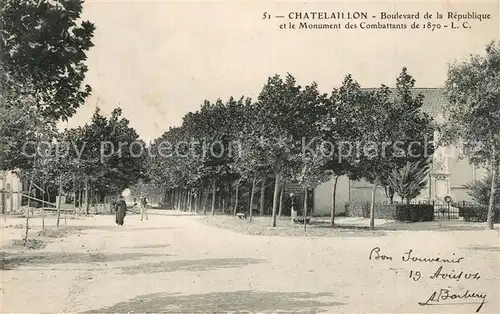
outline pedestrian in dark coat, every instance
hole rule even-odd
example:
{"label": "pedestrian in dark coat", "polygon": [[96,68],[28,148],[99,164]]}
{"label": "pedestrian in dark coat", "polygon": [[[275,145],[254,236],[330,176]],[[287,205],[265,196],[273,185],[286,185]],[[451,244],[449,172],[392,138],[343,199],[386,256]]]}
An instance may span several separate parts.
{"label": "pedestrian in dark coat", "polygon": [[126,215],[127,206],[124,200],[123,196],[120,196],[115,206],[116,218],[116,223],[121,226],[124,224],[124,219]]}

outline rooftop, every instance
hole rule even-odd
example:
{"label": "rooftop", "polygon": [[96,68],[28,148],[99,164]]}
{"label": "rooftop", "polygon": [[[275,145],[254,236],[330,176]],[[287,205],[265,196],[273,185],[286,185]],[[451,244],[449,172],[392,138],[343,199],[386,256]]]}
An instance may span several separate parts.
{"label": "rooftop", "polygon": [[[443,111],[443,105],[447,103],[446,97],[444,93],[444,88],[413,88],[414,95],[422,94],[424,97],[422,110],[431,116],[435,117]],[[375,90],[375,88],[362,88],[362,90],[369,90],[367,91]],[[390,88],[391,91],[395,91],[395,88]]]}

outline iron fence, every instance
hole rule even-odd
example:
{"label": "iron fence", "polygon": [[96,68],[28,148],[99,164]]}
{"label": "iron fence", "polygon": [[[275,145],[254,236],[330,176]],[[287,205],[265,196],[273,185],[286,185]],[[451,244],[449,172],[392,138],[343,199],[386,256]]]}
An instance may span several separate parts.
{"label": "iron fence", "polygon": [[469,201],[453,201],[449,203],[440,201],[413,201],[409,203],[414,205],[425,204],[432,204],[434,208],[434,220],[446,220],[459,219],[463,217],[463,208],[466,208],[484,206],[475,202]]}
{"label": "iron fence", "polygon": [[[464,208],[484,208],[485,206],[472,201],[453,201],[449,203],[442,201],[412,201],[408,204],[413,205],[432,205],[434,209],[434,220],[445,220],[462,219],[464,215],[463,214]],[[361,208],[361,212],[359,213],[362,217],[366,218],[370,218],[370,212],[371,202],[360,202]],[[393,204],[396,205],[404,205],[409,203],[403,202],[394,201]],[[496,208],[500,213],[500,204],[497,204]]]}
{"label": "iron fence", "polygon": [[484,207],[484,206],[475,202],[469,201],[453,201],[449,203],[440,201],[419,201],[415,202],[412,202],[412,204],[432,204],[434,208],[434,220],[446,220],[459,219],[463,217],[463,208],[469,208]]}

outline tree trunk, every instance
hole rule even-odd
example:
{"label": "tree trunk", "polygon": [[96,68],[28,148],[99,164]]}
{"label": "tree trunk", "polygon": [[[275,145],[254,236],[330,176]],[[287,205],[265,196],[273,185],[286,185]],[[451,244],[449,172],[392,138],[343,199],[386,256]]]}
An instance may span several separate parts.
{"label": "tree trunk", "polygon": [[249,220],[252,221],[253,213],[253,211],[254,195],[256,184],[256,177],[254,177],[252,183],[251,193],[250,197],[249,212]]}
{"label": "tree trunk", "polygon": [[85,182],[85,209],[86,215],[89,215],[89,186],[88,177]]}
{"label": "tree trunk", "polygon": [[285,183],[284,179],[281,185],[280,191],[280,197],[279,206],[278,217],[280,218],[282,214],[283,204],[284,195],[285,191],[285,187],[286,181]]}
{"label": "tree trunk", "polygon": [[183,209],[186,213],[188,210],[188,205],[187,207],[188,199],[188,194],[187,190],[184,190],[183,193],[184,196],[183,201]]}
{"label": "tree trunk", "polygon": [[386,186],[385,189],[386,196],[389,200],[389,203],[392,205],[394,202],[394,196],[395,192],[393,188],[390,186]]}
{"label": "tree trunk", "polygon": [[229,209],[233,208],[233,204],[232,191],[232,185],[230,184],[227,185],[228,192],[227,197],[226,196],[227,201],[226,203]]}
{"label": "tree trunk", "polygon": [[179,206],[179,210],[182,211],[183,211],[183,206],[184,192],[182,188],[183,187],[179,187],[179,202],[178,200]]}
{"label": "tree trunk", "polygon": [[266,177],[264,176],[262,180],[260,194],[260,216],[264,216],[265,200],[265,191]]}
{"label": "tree trunk", "polygon": [[308,191],[307,186],[304,190],[304,204],[303,215],[304,231],[306,231],[307,227],[307,209],[308,205],[307,203],[308,195]]}
{"label": "tree trunk", "polygon": [[176,208],[179,212],[180,211],[183,209],[181,208],[182,202],[182,189],[179,187],[177,187],[176,198]]}
{"label": "tree trunk", "polygon": [[202,210],[203,200],[204,190],[201,186],[198,191],[196,193],[196,212],[198,213]]}
{"label": "tree trunk", "polygon": [[185,211],[186,210],[185,205],[185,201],[186,195],[185,191],[181,186],[181,203],[180,205],[181,211]]}
{"label": "tree trunk", "polygon": [[33,182],[33,177],[34,175],[32,173],[31,179],[29,184],[28,195],[29,197],[27,202],[26,217],[25,235],[23,241],[23,245],[27,245],[29,226],[29,210],[31,203],[31,193]]}
{"label": "tree trunk", "polygon": [[373,184],[372,191],[371,201],[370,212],[370,229],[373,230],[374,228],[374,223],[375,205],[375,199],[376,195],[377,183],[379,182],[378,177]]}
{"label": "tree trunk", "polygon": [[335,221],[336,205],[336,190],[339,176],[335,176],[335,178],[332,187],[332,198],[331,217],[331,221],[330,221],[332,229],[335,225]]}
{"label": "tree trunk", "polygon": [[196,193],[198,192],[193,189],[191,189],[190,194],[190,211],[193,212],[195,211],[196,207],[196,200],[197,202]]}
{"label": "tree trunk", "polygon": [[[42,231],[46,230],[45,229],[45,213],[44,206],[45,208],[45,204],[46,203],[42,204]],[[45,200],[45,193],[46,185],[44,182],[42,189],[42,200],[46,201]]]}
{"label": "tree trunk", "polygon": [[223,191],[222,190],[221,188],[220,191],[218,195],[218,203],[217,207],[220,212],[222,208],[222,195],[221,195]]}
{"label": "tree trunk", "polygon": [[275,178],[275,182],[273,198],[272,217],[272,227],[276,227],[277,216],[277,212],[279,200],[279,191],[281,176],[281,174],[276,174]]}
{"label": "tree trunk", "polygon": [[177,205],[175,206],[177,206],[177,210],[181,211],[182,209],[181,207],[182,203],[182,190],[179,186],[177,189],[178,189],[177,194],[176,201]]}
{"label": "tree trunk", "polygon": [[178,191],[176,187],[174,189],[173,187],[172,196],[172,201],[171,203],[172,209],[177,210],[178,210],[177,202],[178,196]]}
{"label": "tree trunk", "polygon": [[194,209],[195,213],[199,214],[198,213],[198,210],[201,197],[201,191],[202,193],[201,188],[199,191],[195,191],[194,205]]}
{"label": "tree trunk", "polygon": [[237,182],[235,189],[235,200],[233,214],[236,217],[238,207],[239,191],[239,187],[241,180],[240,178]]}
{"label": "tree trunk", "polygon": [[95,212],[97,215],[98,211],[98,205],[100,201],[100,199],[98,193],[96,193],[98,192],[94,193],[94,204]]}
{"label": "tree trunk", "polygon": [[62,175],[63,174],[59,175],[59,192],[57,193],[59,196],[57,199],[57,215],[56,228],[59,228],[59,222],[61,218],[61,205],[62,187]]}
{"label": "tree trunk", "polygon": [[173,209],[174,205],[175,195],[175,189],[170,189],[168,200],[168,203],[169,207]]}
{"label": "tree trunk", "polygon": [[[80,208],[81,210],[82,206],[83,192],[83,190],[79,190],[78,203],[78,208]],[[80,187],[81,189],[81,186]]]}
{"label": "tree trunk", "polygon": [[73,202],[73,212],[76,213],[77,203],[77,189],[76,176],[73,172],[73,193],[74,197]]}
{"label": "tree trunk", "polygon": [[206,204],[208,200],[208,198],[210,193],[209,188],[205,188],[205,193],[203,201],[203,214],[206,215],[207,209]]}
{"label": "tree trunk", "polygon": [[496,150],[494,146],[492,152],[493,150],[492,175],[492,179],[490,193],[489,203],[488,207],[487,226],[487,230],[493,230],[494,228],[495,212],[495,204],[497,188],[498,174],[499,162],[497,161],[496,154]]}
{"label": "tree trunk", "polygon": [[215,210],[216,194],[216,183],[215,180],[212,184],[212,199],[211,210],[211,214],[213,217]]}

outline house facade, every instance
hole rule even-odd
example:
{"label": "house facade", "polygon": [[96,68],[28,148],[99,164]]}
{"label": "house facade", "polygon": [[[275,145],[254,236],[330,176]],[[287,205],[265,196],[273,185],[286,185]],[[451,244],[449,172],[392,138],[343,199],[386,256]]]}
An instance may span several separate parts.
{"label": "house facade", "polygon": [[22,198],[21,194],[23,185],[20,179],[14,172],[10,171],[0,171],[0,205],[1,213],[8,213],[16,210],[20,208]]}
{"label": "house facade", "polygon": [[[433,155],[432,166],[428,178],[428,184],[414,201],[443,201],[446,196],[451,196],[453,201],[470,201],[471,197],[468,194],[468,189],[463,186],[472,181],[482,179],[487,173],[485,169],[479,168],[471,164],[468,160],[459,158],[459,151],[454,147],[439,147]],[[371,202],[372,188],[374,187],[369,183],[363,180],[359,181],[352,181],[345,176],[339,178],[337,183],[336,204],[336,213],[339,214],[345,213],[345,204],[352,201],[363,203]],[[422,110],[427,113],[437,121],[442,122],[442,112],[447,100],[444,94],[444,89],[440,88],[415,88],[414,93],[424,95],[424,102]],[[332,196],[333,178],[332,180],[323,183],[314,190],[314,213],[317,215],[326,215],[330,213],[332,204]],[[376,202],[381,203],[389,201],[383,187],[378,187],[376,191]],[[434,139],[438,138],[440,133],[436,131],[434,135]],[[397,201],[401,199],[396,194],[393,200]]]}

